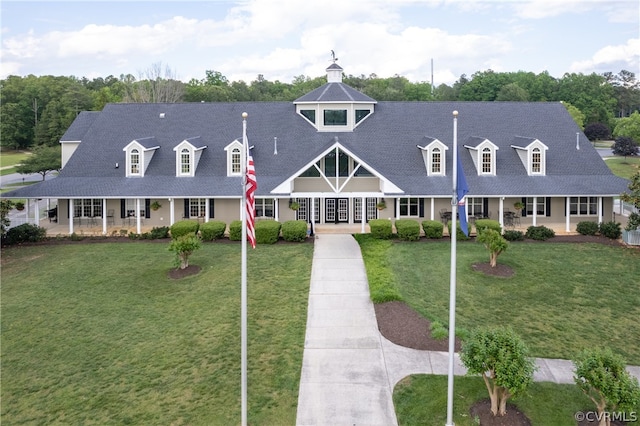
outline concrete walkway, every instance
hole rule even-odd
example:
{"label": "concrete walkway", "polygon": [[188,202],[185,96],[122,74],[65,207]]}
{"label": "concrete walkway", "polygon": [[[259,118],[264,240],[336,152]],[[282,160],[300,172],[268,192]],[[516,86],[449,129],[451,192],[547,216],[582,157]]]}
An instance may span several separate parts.
{"label": "concrete walkway", "polygon": [[[379,333],[374,309],[370,297],[366,273],[359,246],[353,237],[347,234],[322,234],[316,237],[310,287],[307,326],[298,401],[297,425],[398,425],[392,399],[393,390],[398,381],[411,374],[448,374],[448,353],[410,349],[391,343]],[[534,374],[534,380],[558,383],[573,383],[573,364],[570,360],[536,358],[538,369]],[[455,375],[465,375],[466,371],[456,354]],[[640,380],[640,367],[628,367],[629,372]]]}

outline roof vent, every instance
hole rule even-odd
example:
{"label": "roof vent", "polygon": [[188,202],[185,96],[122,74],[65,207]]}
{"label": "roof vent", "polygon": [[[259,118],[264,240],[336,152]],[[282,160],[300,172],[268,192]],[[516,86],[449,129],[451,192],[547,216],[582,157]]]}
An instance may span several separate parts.
{"label": "roof vent", "polygon": [[165,113],[160,113],[159,116],[159,118],[163,119],[164,117],[165,119]]}

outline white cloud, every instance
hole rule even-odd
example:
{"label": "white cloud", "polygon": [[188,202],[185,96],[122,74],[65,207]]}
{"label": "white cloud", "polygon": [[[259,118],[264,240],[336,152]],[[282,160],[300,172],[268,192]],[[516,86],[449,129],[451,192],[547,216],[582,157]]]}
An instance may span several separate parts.
{"label": "white cloud", "polygon": [[601,10],[610,22],[633,22],[638,20],[638,2],[635,0],[618,0],[614,1],[608,0],[526,0],[511,3],[517,16],[524,19],[540,19],[558,16],[565,14],[578,14],[594,10]]}
{"label": "white cloud", "polygon": [[640,68],[640,39],[629,39],[626,44],[613,46],[607,46],[599,50],[588,60],[573,62],[570,68],[571,72],[577,72],[590,73],[597,69],[608,70],[606,71],[618,72],[610,67],[620,67],[633,72],[637,72]]}

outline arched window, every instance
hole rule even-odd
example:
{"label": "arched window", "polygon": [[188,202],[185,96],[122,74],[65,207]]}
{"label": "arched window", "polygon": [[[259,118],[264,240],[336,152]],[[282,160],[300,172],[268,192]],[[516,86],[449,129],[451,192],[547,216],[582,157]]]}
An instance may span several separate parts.
{"label": "arched window", "polygon": [[237,174],[241,173],[241,152],[239,148],[233,148],[232,152],[231,153],[231,171],[233,174]]}
{"label": "arched window", "polygon": [[486,147],[482,149],[482,173],[484,174],[488,174],[492,173],[492,153],[490,148]]}
{"label": "arched window", "polygon": [[436,147],[432,149],[432,153],[431,171],[433,174],[437,174],[441,173],[442,167],[441,163],[442,159],[441,152],[440,148]]}
{"label": "arched window", "polygon": [[132,149],[130,153],[130,174],[135,175],[141,174],[140,173],[140,154],[138,150],[136,149]]}
{"label": "arched window", "polygon": [[532,151],[532,157],[531,172],[534,173],[541,173],[542,169],[541,151],[540,148],[535,147]]}
{"label": "arched window", "polygon": [[182,174],[190,174],[191,168],[191,154],[189,149],[185,148],[184,147],[181,151],[180,159],[181,169],[180,167],[181,173]]}

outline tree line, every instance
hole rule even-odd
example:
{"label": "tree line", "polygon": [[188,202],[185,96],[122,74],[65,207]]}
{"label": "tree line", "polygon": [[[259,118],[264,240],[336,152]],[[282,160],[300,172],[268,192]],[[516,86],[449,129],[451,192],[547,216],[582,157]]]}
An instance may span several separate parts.
{"label": "tree line", "polygon": [[[262,74],[249,83],[242,81],[230,81],[219,71],[207,70],[203,79],[193,79],[186,83],[179,81],[170,67],[159,64],[153,65],[137,78],[130,74],[89,79],[72,76],[10,76],[0,81],[0,148],[5,149],[31,149],[41,146],[57,146],[61,137],[80,111],[101,110],[107,103],[136,102],[222,102],[245,101],[292,101],[326,83],[326,77],[296,76],[291,83],[266,80]],[[619,117],[627,117],[640,110],[640,85],[634,73],[624,70],[616,74],[611,73],[597,74],[566,73],[560,78],[554,78],[547,73],[485,71],[477,71],[469,77],[463,74],[453,85],[441,84],[433,88],[429,82],[413,82],[399,75],[382,79],[375,74],[343,77],[344,83],[379,101],[528,101],[532,102],[563,101],[581,128],[597,125],[599,132],[611,133]]]}

